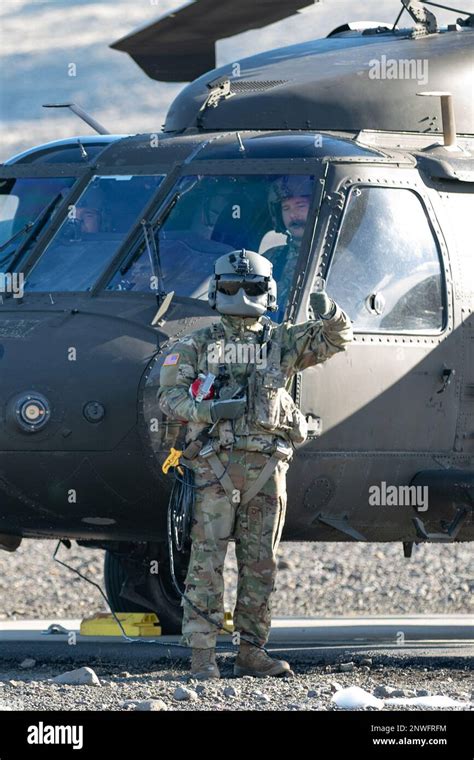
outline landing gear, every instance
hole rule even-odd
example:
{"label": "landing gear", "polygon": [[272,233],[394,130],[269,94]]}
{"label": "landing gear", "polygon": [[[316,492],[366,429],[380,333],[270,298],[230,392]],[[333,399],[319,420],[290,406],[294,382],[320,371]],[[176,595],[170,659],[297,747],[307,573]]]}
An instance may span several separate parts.
{"label": "landing gear", "polygon": [[[171,575],[167,550],[163,545],[157,546],[149,553],[150,547],[143,545],[139,548],[127,544],[127,552],[123,546],[116,551],[105,550],[104,573],[106,592],[109,603],[114,612],[155,612],[160,621],[162,633],[166,635],[177,634],[181,632],[182,615],[181,598],[175,588]],[[189,557],[181,554],[175,561],[175,576],[182,590]]]}

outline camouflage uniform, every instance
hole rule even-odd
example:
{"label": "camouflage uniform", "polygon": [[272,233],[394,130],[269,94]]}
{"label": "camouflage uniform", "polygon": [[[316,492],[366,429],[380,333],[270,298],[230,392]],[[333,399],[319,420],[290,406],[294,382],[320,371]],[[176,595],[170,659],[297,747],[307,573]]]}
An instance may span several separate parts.
{"label": "camouflage uniform", "polygon": [[[234,538],[238,569],[237,601],[234,613],[234,629],[259,644],[264,645],[271,623],[270,596],[273,590],[276,571],[276,556],[286,512],[286,495],[285,478],[289,463],[282,461],[259,493],[245,507],[228,499],[208,462],[199,457],[192,463],[195,474],[196,496],[193,527],[191,531],[192,547],[187,579],[187,595],[196,606],[221,625],[223,621],[223,568],[229,539]],[[222,451],[219,456],[236,488],[244,492],[260,473],[269,456],[258,452],[235,449]],[[183,637],[182,642],[194,647],[205,648],[214,646],[217,630],[184,601]]]}
{"label": "camouflage uniform", "polygon": [[[258,645],[264,645],[267,640],[271,621],[270,597],[274,588],[276,572],[276,555],[286,513],[286,473],[289,461],[281,461],[261,491],[246,504],[232,503],[206,459],[199,456],[189,462],[195,472],[196,500],[193,526],[191,531],[192,549],[186,580],[186,594],[194,604],[221,625],[223,621],[223,566],[229,539],[235,538],[239,574],[237,603],[234,615],[234,629]],[[176,343],[168,354],[160,373],[159,404],[163,412],[172,418],[187,421],[186,442],[192,441],[212,423],[211,400],[196,401],[189,393],[190,386],[200,373],[217,372],[209,357],[208,348],[215,340],[216,335],[224,336],[226,344],[260,344],[265,321],[273,325],[272,344],[281,346],[281,375],[289,381],[295,373],[320,362],[343,350],[352,339],[352,329],[349,317],[337,306],[334,316],[326,320],[312,320],[296,325],[285,323],[278,325],[263,317],[222,316],[218,323],[198,330]],[[251,482],[256,480],[279,440],[285,440],[285,432],[265,429],[248,413],[235,421],[220,420],[210,436],[220,443],[219,458],[237,490],[245,492]],[[182,642],[196,648],[212,648],[215,644],[217,630],[182,599],[183,611]],[[238,386],[247,386],[249,364],[228,363],[226,368],[230,375],[229,394]]]}

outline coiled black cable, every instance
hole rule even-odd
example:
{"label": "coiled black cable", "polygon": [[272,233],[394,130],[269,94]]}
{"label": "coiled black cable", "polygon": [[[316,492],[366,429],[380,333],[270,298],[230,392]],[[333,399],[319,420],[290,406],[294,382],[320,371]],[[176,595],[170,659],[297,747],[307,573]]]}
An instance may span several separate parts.
{"label": "coiled black cable", "polygon": [[[174,481],[170,497],[169,507],[171,515],[171,524],[173,543],[176,549],[180,552],[184,552],[189,543],[192,518],[194,507],[194,472],[188,466],[180,467],[174,467]],[[182,469],[182,474],[178,471]]]}

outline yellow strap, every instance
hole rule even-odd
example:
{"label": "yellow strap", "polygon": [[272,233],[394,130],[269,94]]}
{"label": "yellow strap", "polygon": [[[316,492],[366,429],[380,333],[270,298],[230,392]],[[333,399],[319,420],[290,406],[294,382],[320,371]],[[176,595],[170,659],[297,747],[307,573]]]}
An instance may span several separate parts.
{"label": "yellow strap", "polygon": [[162,466],[162,470],[164,474],[168,473],[170,467],[178,467],[178,471],[183,474],[182,468],[178,466],[179,464],[180,458],[183,452],[181,450],[177,450],[172,447],[168,456]]}

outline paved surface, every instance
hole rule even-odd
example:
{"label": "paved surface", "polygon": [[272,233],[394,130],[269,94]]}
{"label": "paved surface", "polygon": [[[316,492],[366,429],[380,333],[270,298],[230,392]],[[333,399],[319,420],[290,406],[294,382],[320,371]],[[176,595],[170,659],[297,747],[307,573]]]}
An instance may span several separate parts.
{"label": "paved surface", "polygon": [[[274,618],[268,648],[275,652],[297,655],[298,659],[331,661],[350,654],[362,656],[376,655],[386,661],[415,662],[423,660],[458,663],[469,663],[474,653],[474,617],[467,615],[445,616],[441,615],[421,616],[390,616],[365,618]],[[179,636],[137,637],[80,635],[80,619],[57,619],[0,621],[0,661],[36,656],[43,661],[80,661],[85,658],[98,657],[102,660],[117,661],[124,657],[138,662],[170,656],[179,659],[189,658],[189,649],[179,645]],[[218,636],[218,649],[224,653],[236,651],[230,636]]]}

